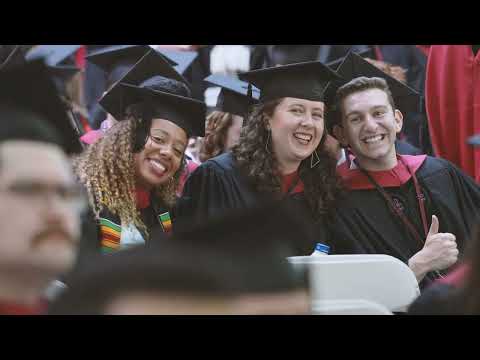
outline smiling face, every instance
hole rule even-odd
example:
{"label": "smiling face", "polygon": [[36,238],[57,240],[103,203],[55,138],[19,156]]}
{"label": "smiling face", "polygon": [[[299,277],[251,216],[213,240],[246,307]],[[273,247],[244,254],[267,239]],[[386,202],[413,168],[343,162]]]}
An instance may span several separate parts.
{"label": "smiling face", "polygon": [[143,150],[135,155],[135,159],[136,175],[138,184],[146,189],[161,185],[170,180],[180,168],[184,154],[188,141],[186,132],[181,128],[175,124],[167,120],[159,119],[153,119],[151,127],[150,134]]}
{"label": "smiling face", "polygon": [[394,167],[396,163],[396,155],[395,146],[396,134],[401,131],[403,120],[403,116],[399,110],[394,110],[391,105],[385,92],[379,89],[373,88],[349,94],[341,103],[342,121],[342,126],[337,126],[336,133],[343,144],[350,146],[360,165],[367,170],[377,171],[390,169]]}
{"label": "smiling face", "polygon": [[302,161],[310,156],[320,143],[324,129],[324,103],[321,102],[295,98],[284,98],[277,106],[272,116],[269,120],[269,126],[271,130],[271,136],[273,149],[281,168],[282,172],[287,173],[296,170]]}

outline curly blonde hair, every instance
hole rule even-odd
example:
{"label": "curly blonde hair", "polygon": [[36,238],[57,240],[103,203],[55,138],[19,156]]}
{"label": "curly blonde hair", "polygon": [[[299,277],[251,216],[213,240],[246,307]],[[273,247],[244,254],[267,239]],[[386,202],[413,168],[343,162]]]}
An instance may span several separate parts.
{"label": "curly blonde hair", "polygon": [[[106,209],[120,217],[122,223],[127,224],[131,223],[148,236],[148,230],[140,216],[140,212],[137,208],[135,190],[136,186],[135,173],[135,143],[139,126],[144,126],[141,119],[130,113],[125,120],[119,122],[109,129],[105,136],[90,146],[81,154],[73,160],[74,170],[80,182],[86,187],[91,207],[98,220],[101,210]],[[154,192],[164,204],[170,207],[174,205],[176,200],[175,191],[178,186],[180,176],[183,166],[178,169],[172,180],[155,188]],[[181,164],[184,165],[184,158]]]}
{"label": "curly blonde hair", "polygon": [[[232,150],[233,155],[236,161],[253,183],[257,191],[269,193],[279,196],[281,195],[281,185],[278,168],[278,161],[271,147],[267,127],[268,118],[272,116],[276,108],[283,99],[277,99],[254,107],[242,129],[239,142]],[[306,198],[314,217],[318,219],[322,215],[329,214],[338,196],[343,192],[340,180],[336,173],[336,161],[324,147],[327,132],[325,128],[322,139],[316,150],[320,161],[312,170],[310,166],[310,157],[302,161],[298,170],[299,176],[304,184]]]}

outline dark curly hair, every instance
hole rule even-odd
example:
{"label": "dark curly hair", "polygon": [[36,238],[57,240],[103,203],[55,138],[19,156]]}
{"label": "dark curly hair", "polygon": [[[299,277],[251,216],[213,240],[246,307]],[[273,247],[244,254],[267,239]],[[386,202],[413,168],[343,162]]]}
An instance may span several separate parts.
{"label": "dark curly hair", "polygon": [[[267,152],[266,147],[268,132],[266,125],[269,117],[273,116],[274,111],[283,99],[277,99],[254,107],[249,115],[241,133],[239,143],[231,150],[236,161],[243,170],[259,192],[268,192],[273,194],[277,197],[281,197],[281,184],[278,169],[278,162],[273,151]],[[341,183],[336,174],[336,161],[324,148],[327,132],[326,128],[319,145],[316,150],[320,160],[319,164],[311,170],[309,157],[301,162],[298,173],[304,185],[306,198],[313,214],[316,219],[329,212],[341,190]]]}
{"label": "dark curly hair", "polygon": [[225,148],[227,133],[233,122],[234,116],[233,114],[217,111],[213,111],[207,118],[206,136],[205,137],[201,147],[199,156],[201,161],[204,162],[224,152]]}

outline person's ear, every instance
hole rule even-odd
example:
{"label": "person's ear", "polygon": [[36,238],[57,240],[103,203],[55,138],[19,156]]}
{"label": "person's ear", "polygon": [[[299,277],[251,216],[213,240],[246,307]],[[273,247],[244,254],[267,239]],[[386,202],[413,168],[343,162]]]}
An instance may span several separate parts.
{"label": "person's ear", "polygon": [[395,122],[396,123],[395,126],[396,133],[398,133],[402,130],[403,124],[403,115],[400,110],[396,109],[394,112]]}

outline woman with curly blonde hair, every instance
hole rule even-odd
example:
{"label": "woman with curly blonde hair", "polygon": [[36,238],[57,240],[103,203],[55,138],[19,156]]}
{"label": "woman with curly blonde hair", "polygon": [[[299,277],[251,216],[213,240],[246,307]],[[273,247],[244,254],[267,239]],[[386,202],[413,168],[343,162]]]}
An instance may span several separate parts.
{"label": "woman with curly blonde hair", "polygon": [[249,82],[261,90],[259,102],[247,118],[241,133],[239,143],[229,152],[208,160],[195,171],[186,183],[182,199],[178,204],[178,218],[200,221],[219,215],[230,209],[250,207],[263,198],[273,198],[291,200],[304,211],[306,221],[315,228],[315,239],[297,239],[294,255],[303,255],[312,253],[316,241],[322,242],[323,227],[322,223],[333,204],[340,187],[335,171],[335,161],[324,148],[327,133],[324,128],[324,117],[325,107],[323,94],[328,82],[338,78],[334,72],[319,62],[308,62],[258,70],[242,74],[240,78]]}
{"label": "woman with curly blonde hair", "polygon": [[137,86],[123,83],[119,83],[110,90],[107,99],[114,99],[113,103],[121,103],[122,114],[112,111],[116,119],[122,119],[110,129],[108,133],[88,148],[75,162],[76,173],[87,189],[92,210],[99,228],[99,240],[102,252],[111,252],[131,245],[145,243],[154,227],[161,226],[164,232],[170,232],[172,225],[171,211],[176,199],[175,193],[184,164],[184,154],[189,136],[202,136],[204,131],[205,107],[203,103],[190,98],[190,91],[184,83],[161,76],[153,76]]}

